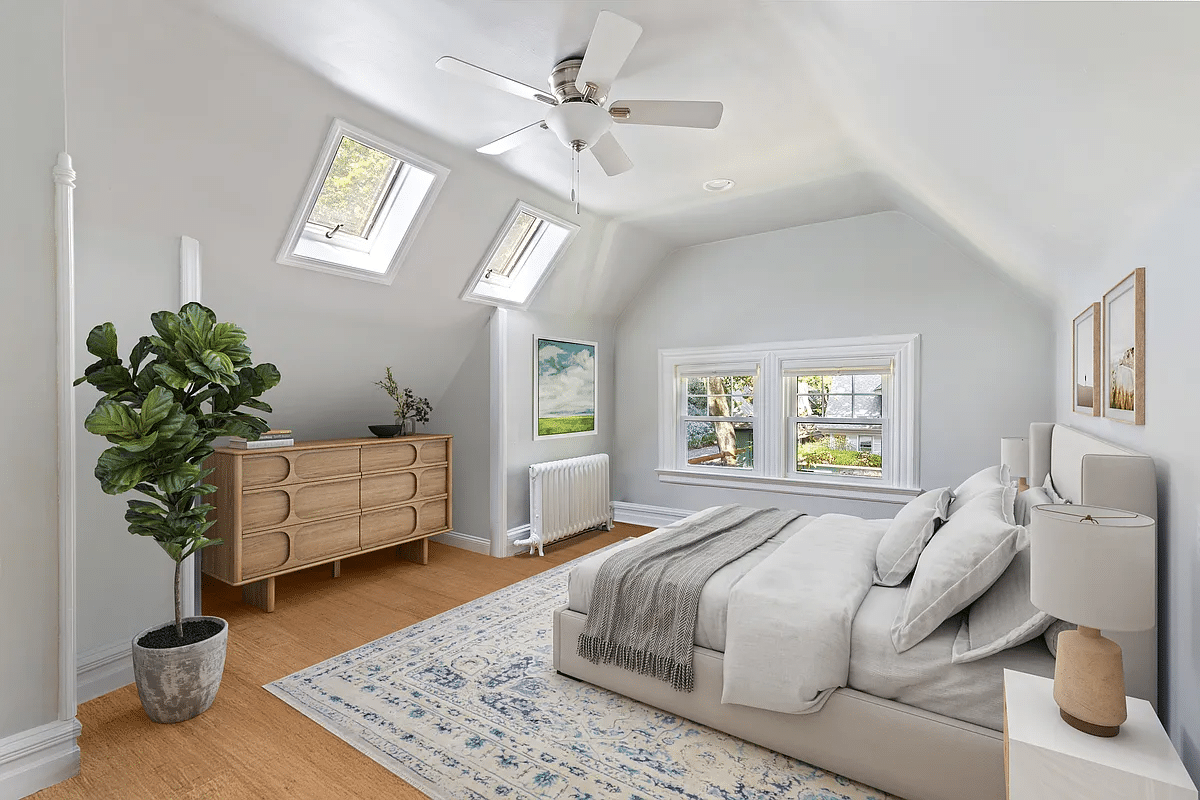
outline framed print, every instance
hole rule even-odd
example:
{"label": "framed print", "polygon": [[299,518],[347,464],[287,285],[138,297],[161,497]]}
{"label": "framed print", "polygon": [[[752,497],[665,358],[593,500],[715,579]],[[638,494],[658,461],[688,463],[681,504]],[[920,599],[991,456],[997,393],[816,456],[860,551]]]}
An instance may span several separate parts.
{"label": "framed print", "polygon": [[1104,378],[1103,413],[1106,417],[1130,424],[1140,425],[1145,423],[1145,267],[1139,267],[1103,296],[1103,353],[1105,361]]}
{"label": "framed print", "polygon": [[1092,304],[1075,318],[1073,324],[1072,395],[1073,411],[1095,417],[1101,414],[1101,407],[1096,389],[1098,378],[1101,374],[1102,364],[1102,355],[1101,304],[1097,302]]}
{"label": "framed print", "polygon": [[552,437],[591,435],[596,433],[596,342],[534,336],[534,440]]}

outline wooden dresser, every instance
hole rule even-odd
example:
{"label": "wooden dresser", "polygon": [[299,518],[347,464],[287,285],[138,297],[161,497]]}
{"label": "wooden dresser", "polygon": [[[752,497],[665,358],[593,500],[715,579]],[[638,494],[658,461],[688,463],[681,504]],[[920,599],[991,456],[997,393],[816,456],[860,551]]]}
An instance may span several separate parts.
{"label": "wooden dresser", "polygon": [[428,559],[428,537],[452,529],[452,437],[445,435],[414,435],[389,439],[352,439],[302,442],[290,447],[259,449],[218,448],[206,464],[215,470],[207,480],[218,488],[210,498],[217,522],[207,535],[224,541],[201,551],[203,571],[227,584],[243,586],[243,600],[272,612],[275,576],[330,562],[337,577],[342,557],[399,545],[401,556],[425,564]]}

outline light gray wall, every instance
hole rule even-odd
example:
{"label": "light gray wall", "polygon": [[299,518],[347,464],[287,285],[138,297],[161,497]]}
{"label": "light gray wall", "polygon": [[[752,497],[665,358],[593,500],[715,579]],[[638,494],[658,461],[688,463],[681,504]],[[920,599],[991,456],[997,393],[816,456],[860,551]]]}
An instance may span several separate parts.
{"label": "light gray wall", "polygon": [[56,312],[52,169],[65,144],[62,50],[62,0],[2,0],[0,8],[0,109],[0,172],[5,190],[0,193],[0,237],[4,242],[4,287],[0,295],[0,361],[6,370],[5,423],[0,438],[4,477],[0,482],[0,503],[5,515],[0,542],[0,610],[0,738],[55,720],[58,712],[57,385]]}
{"label": "light gray wall", "polygon": [[477,538],[484,543],[490,542],[491,448],[491,423],[490,388],[492,376],[489,327],[485,326],[478,331],[474,345],[458,372],[434,409],[427,431],[453,435],[453,530],[461,534]]}
{"label": "light gray wall", "polygon": [[[1151,455],[1156,463],[1159,490],[1160,632],[1160,696],[1168,730],[1195,780],[1200,781],[1200,521],[1200,418],[1196,413],[1196,398],[1200,390],[1200,358],[1197,354],[1196,304],[1200,294],[1200,182],[1193,173],[1189,181],[1145,223],[1137,237],[1115,250],[1095,271],[1068,275],[1060,291],[1062,299],[1055,319],[1057,367],[1054,373],[1058,420]],[[1132,426],[1101,418],[1087,417],[1071,412],[1071,320],[1139,265],[1146,267],[1146,425]]]}
{"label": "light gray wall", "polygon": [[[508,316],[507,392],[507,524],[509,530],[530,522],[528,466],[534,463],[597,453],[612,453],[614,424],[613,365],[613,329],[610,322],[581,315],[566,316],[540,312],[510,312]],[[597,383],[596,435],[570,436],[534,440],[533,406],[534,336],[565,338],[597,342]]]}
{"label": "light gray wall", "polygon": [[[243,325],[256,360],[277,363],[284,381],[265,398],[276,409],[269,422],[306,439],[369,435],[366,425],[392,421],[391,400],[374,384],[391,365],[399,383],[432,400],[442,430],[475,430],[477,409],[465,398],[444,398],[474,351],[492,309],[457,298],[517,198],[578,222],[583,230],[559,269],[582,273],[595,257],[597,219],[586,213],[577,218],[566,202],[537,189],[474,152],[463,152],[376,110],[254,41],[199,12],[151,0],[68,0],[68,101],[81,185],[77,217],[81,336],[98,320],[120,321],[125,349],[152,309],[176,307],[177,237],[191,235],[202,243],[204,301],[221,317]],[[451,167],[451,173],[391,287],[280,265],[275,257],[335,115]],[[119,643],[170,614],[169,570],[157,548],[131,538],[122,519],[125,498],[102,497],[89,471],[100,442],[82,444],[79,589],[81,655]],[[467,524],[487,514],[487,494],[460,491],[456,518]],[[82,414],[95,402],[94,389],[78,389]],[[38,358],[39,369],[50,368],[54,360]]]}
{"label": "light gray wall", "polygon": [[903,213],[887,212],[745,237],[676,251],[658,269],[618,321],[615,388],[618,397],[614,496],[617,500],[691,510],[725,502],[796,507],[812,513],[842,512],[871,517],[893,517],[896,505],[739,490],[721,490],[661,483],[657,478],[658,349],[667,348],[910,333],[921,333],[921,484],[926,487],[954,485],[979,468],[998,462],[1000,437],[1021,434],[1031,421],[1049,419],[1053,412],[1051,311],[1014,283],[975,262]]}

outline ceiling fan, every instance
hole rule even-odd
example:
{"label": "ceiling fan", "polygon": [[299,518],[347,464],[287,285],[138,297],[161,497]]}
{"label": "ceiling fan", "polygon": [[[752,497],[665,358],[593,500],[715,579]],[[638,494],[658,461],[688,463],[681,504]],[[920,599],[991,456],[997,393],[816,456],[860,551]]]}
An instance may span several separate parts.
{"label": "ceiling fan", "polygon": [[[651,125],[713,129],[719,124],[724,109],[720,102],[655,100],[618,101],[604,107],[610,87],[642,33],[642,26],[609,11],[600,11],[584,56],[564,59],[554,67],[549,76],[550,93],[450,56],[444,56],[436,62],[437,68],[552,107],[543,119],[477,148],[480,153],[496,155],[535,139],[545,130],[550,130],[576,154],[584,149],[590,151],[607,175],[614,176],[629,170],[633,164],[610,131],[611,123]],[[577,163],[572,180],[577,181]]]}

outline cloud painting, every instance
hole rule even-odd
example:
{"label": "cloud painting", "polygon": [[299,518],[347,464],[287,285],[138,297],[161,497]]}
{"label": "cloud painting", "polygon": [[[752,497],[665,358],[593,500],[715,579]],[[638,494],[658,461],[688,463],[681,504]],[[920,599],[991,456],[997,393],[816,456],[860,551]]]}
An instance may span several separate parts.
{"label": "cloud painting", "polygon": [[585,433],[594,433],[595,427],[596,372],[594,343],[536,338],[536,416],[538,436],[548,436]]}

